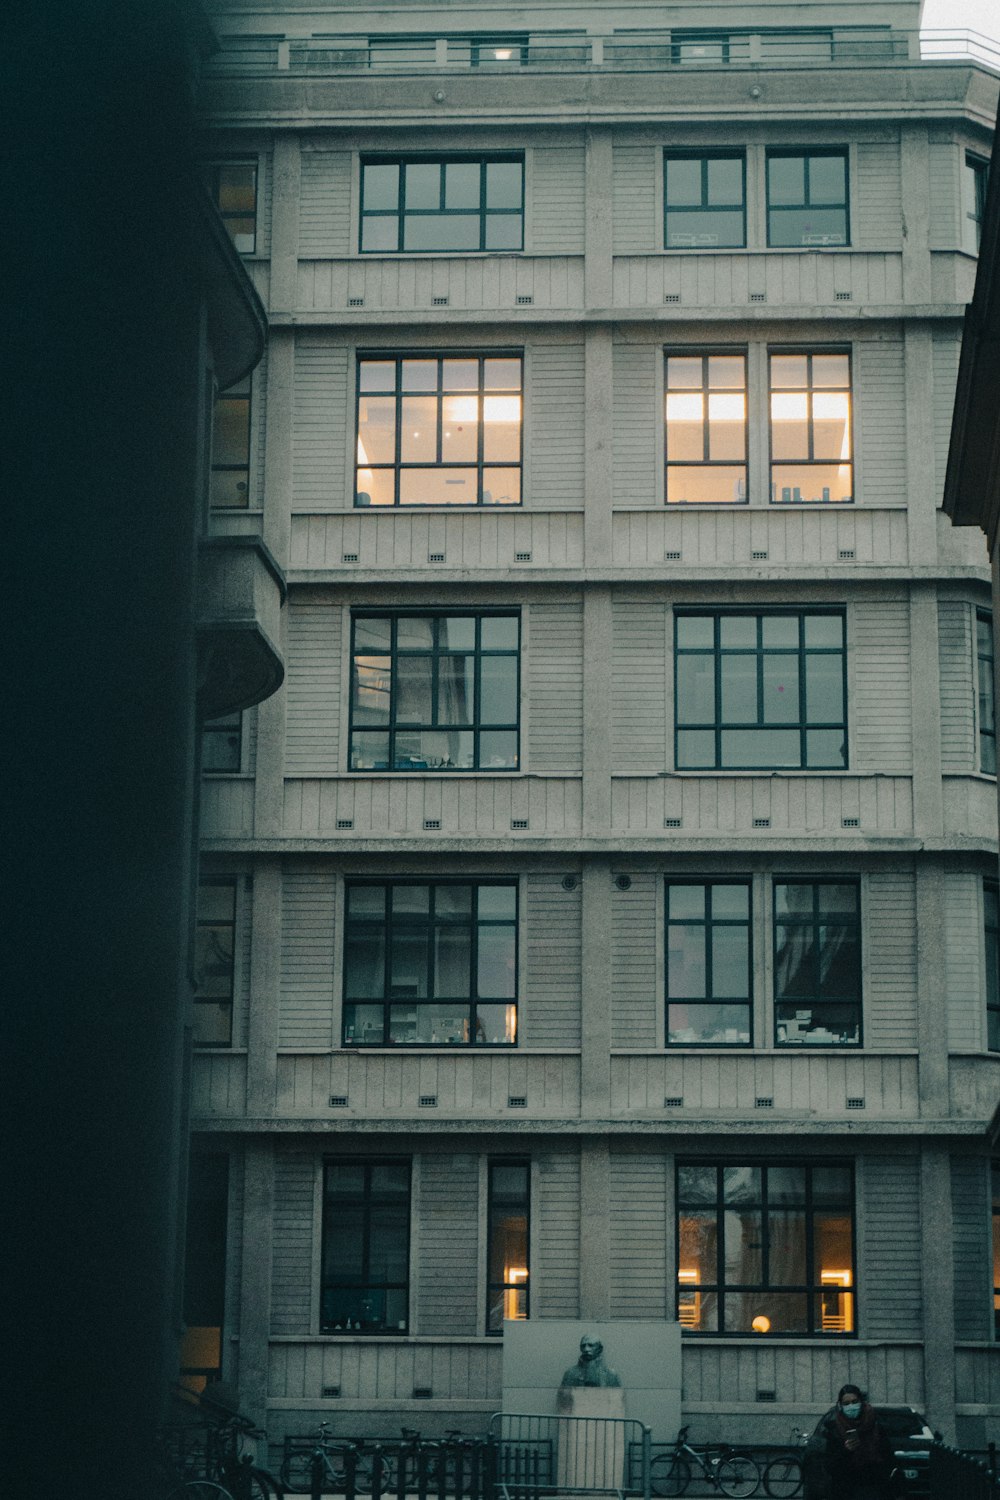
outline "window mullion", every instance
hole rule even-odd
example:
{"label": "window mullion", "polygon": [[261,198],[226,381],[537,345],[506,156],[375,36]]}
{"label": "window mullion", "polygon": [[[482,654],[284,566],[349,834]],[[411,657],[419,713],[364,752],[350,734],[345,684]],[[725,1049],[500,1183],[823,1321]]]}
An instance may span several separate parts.
{"label": "window mullion", "polygon": [[444,361],[443,357],[437,359],[436,394],[436,463],[439,467],[444,462],[443,441],[443,402],[444,398],[443,367]]}
{"label": "window mullion", "polygon": [[764,711],[764,667],[765,657],[763,641],[763,616],[758,616],[756,623],[756,631],[757,641],[755,655],[757,700],[757,708],[756,727],[765,728]]}
{"label": "window mullion", "polygon": [[710,461],[710,422],[709,399],[709,355],[702,355],[702,389],[703,411],[703,461],[707,463]]}
{"label": "window mullion", "polygon": [[770,1261],[770,1211],[768,1173],[768,1166],[760,1166],[761,1180],[761,1289],[771,1290]]}
{"label": "window mullion", "polygon": [[395,362],[395,457],[394,462],[395,478],[394,503],[399,506],[400,500],[402,452],[402,357],[396,357]]}
{"label": "window mullion", "polygon": [[815,1258],[813,1214],[812,1171],[811,1166],[805,1165],[805,1217],[807,1304],[806,1326],[810,1334],[816,1333],[815,1301],[816,1291],[820,1284]]}
{"label": "window mullion", "polygon": [[808,749],[807,734],[809,721],[808,706],[806,698],[807,672],[806,673],[807,655],[805,643],[805,617],[800,615],[798,632],[799,636],[798,661],[799,687],[799,705],[800,765],[804,770],[808,764]]}
{"label": "window mullion", "polygon": [[477,362],[478,367],[477,394],[477,503],[482,503],[484,488],[485,434],[485,356],[479,356]]}
{"label": "window mullion", "polygon": [[717,1179],[717,1191],[716,1206],[717,1222],[716,1271],[718,1332],[725,1332],[725,1218],[724,1187],[724,1170],[721,1165],[716,1167]]}

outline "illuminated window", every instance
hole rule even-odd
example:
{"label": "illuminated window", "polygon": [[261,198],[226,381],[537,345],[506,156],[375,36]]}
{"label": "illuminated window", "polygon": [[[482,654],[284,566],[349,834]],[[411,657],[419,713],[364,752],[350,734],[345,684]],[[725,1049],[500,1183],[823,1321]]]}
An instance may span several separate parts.
{"label": "illuminated window", "polygon": [[747,414],[745,353],[728,351],[715,353],[671,353],[666,356],[665,430],[666,436],[666,503],[745,503],[747,498]]}
{"label": "illuminated window", "polygon": [[409,1292],[410,1161],[404,1159],[376,1158],[328,1160],[325,1164],[324,1179],[320,1329],[323,1333],[395,1334],[407,1332]]}
{"label": "illuminated window", "polygon": [[210,163],[204,168],[207,186],[238,251],[243,254],[254,254],[256,246],[257,166],[254,161]]}
{"label": "illuminated window", "polygon": [[529,1235],[530,1167],[528,1161],[490,1160],[488,1199],[487,1334],[503,1333],[503,1321],[526,1319],[529,1315]]}
{"label": "illuminated window", "polygon": [[362,356],[358,365],[356,506],[511,505],[521,502],[522,422],[522,360],[519,354],[406,356]]}
{"label": "illuminated window", "polygon": [[984,774],[997,775],[995,710],[993,620],[992,614],[985,611],[976,611],[977,644],[977,661],[979,760],[980,769]]}
{"label": "illuminated window", "polygon": [[771,501],[775,503],[850,503],[853,499],[850,355],[840,352],[805,353],[789,350],[770,352]]}
{"label": "illuminated window", "polygon": [[517,887],[515,882],[408,882],[347,884],[343,1035],[344,1045],[512,1045],[517,1039]]}
{"label": "illuminated window", "polygon": [[776,150],[767,152],[767,201],[768,245],[772,247],[803,247],[843,246],[849,244],[849,219],[847,185],[847,153],[843,150],[815,151]]}
{"label": "illuminated window", "polygon": [[756,613],[677,610],[675,617],[676,643],[675,676],[675,751],[678,770],[806,769],[845,769],[847,762],[844,614],[839,611],[773,611]]}
{"label": "illuminated window", "polygon": [[852,1167],[843,1163],[752,1163],[727,1165],[683,1160],[677,1166],[678,1265],[677,1316],[686,1334],[851,1336],[856,1328]]}
{"label": "illuminated window", "polygon": [[666,882],[666,949],[667,1045],[749,1045],[751,1041],[751,984],[750,887],[748,882]]}
{"label": "illuminated window", "polygon": [[216,397],[214,406],[211,463],[211,505],[217,508],[246,509],[249,503],[250,436],[251,428],[251,379],[249,375]]}
{"label": "illuminated window", "polygon": [[362,253],[520,251],[523,243],[524,162],[520,154],[484,157],[422,157],[414,159],[365,158],[361,165],[360,249]]}
{"label": "illuminated window", "polygon": [[973,254],[979,253],[988,182],[989,162],[968,152],[965,156],[962,185],[963,208],[962,227],[962,237],[963,249]]}
{"label": "illuminated window", "polygon": [[222,1377],[222,1340],[224,1321],[228,1195],[228,1157],[222,1153],[196,1154],[190,1160],[186,1222],[186,1243],[183,1304],[185,1329],[180,1349],[180,1384],[187,1389],[200,1394],[208,1382]]}
{"label": "illuminated window", "polygon": [[774,976],[776,1045],[784,1046],[861,1045],[861,960],[859,890],[857,881],[774,882]]}
{"label": "illuminated window", "polygon": [[202,724],[201,755],[201,768],[203,773],[210,774],[238,773],[241,769],[242,749],[242,714],[238,711],[232,714],[206,721]]}
{"label": "illuminated window", "polygon": [[513,770],[519,765],[519,617],[515,614],[357,614],[353,621],[350,770],[426,771]]}
{"label": "illuminated window", "polygon": [[196,921],[194,975],[194,1045],[226,1047],[232,1044],[232,1028],[237,881],[231,878],[205,879],[199,884]]}
{"label": "illuminated window", "polygon": [[983,881],[986,993],[987,1046],[990,1051],[1000,1051],[1000,916],[998,912],[998,885],[991,881]]}
{"label": "illuminated window", "polygon": [[475,36],[469,40],[472,66],[519,66],[528,61],[528,39],[524,34],[487,36]]}
{"label": "illuminated window", "polygon": [[672,249],[744,247],[746,241],[745,200],[745,156],[743,152],[667,152],[664,165],[665,248]]}

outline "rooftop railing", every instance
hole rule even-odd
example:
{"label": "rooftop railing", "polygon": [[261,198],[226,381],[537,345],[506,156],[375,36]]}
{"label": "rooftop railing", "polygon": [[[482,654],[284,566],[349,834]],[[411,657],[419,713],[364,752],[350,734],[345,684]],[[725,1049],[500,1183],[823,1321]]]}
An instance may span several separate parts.
{"label": "rooftop railing", "polygon": [[455,35],[261,34],[232,33],[220,35],[220,50],[208,65],[212,73],[379,74],[395,75],[482,72],[492,75],[516,72],[572,72],[596,70],[625,72],[698,71],[765,68],[885,67],[951,61],[974,63],[1000,74],[1000,43],[972,30],[897,31],[886,27],[837,27],[824,29],[704,31],[633,30],[604,35],[570,31],[491,33]]}

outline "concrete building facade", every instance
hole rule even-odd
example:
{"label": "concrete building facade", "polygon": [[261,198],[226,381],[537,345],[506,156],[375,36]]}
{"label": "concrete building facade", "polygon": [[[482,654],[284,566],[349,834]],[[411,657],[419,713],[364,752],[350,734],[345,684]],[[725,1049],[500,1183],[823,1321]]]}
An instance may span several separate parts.
{"label": "concrete building facade", "polygon": [[250,5],[213,6],[221,48],[201,91],[214,187],[269,315],[267,357],[226,408],[212,525],[222,537],[259,531],[287,578],[282,691],[218,731],[203,789],[203,1029],[192,1076],[199,1182],[187,1369],[230,1379],[274,1445],[327,1419],[342,1433],[481,1428],[501,1397],[504,1317],[680,1320],[685,1412],[698,1437],[781,1438],[825,1409],[848,1376],[884,1402],[913,1402],[947,1434],[979,1447],[1000,1410],[992,1251],[991,1127],[998,1098],[996,799],[987,557],[980,537],[952,530],[939,510],[958,355],[997,100],[997,76],[975,60],[921,60],[918,3],[481,5]]}

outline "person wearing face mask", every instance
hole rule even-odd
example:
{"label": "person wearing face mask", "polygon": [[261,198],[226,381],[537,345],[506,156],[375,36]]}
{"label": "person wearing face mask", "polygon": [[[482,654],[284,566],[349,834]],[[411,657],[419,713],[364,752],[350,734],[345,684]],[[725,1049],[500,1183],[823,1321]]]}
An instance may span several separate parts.
{"label": "person wearing face mask", "polygon": [[836,1404],[820,1421],[808,1445],[805,1467],[805,1500],[890,1500],[894,1493],[892,1480],[893,1452],[890,1440],[877,1420],[873,1409],[857,1386],[848,1383],[839,1390]]}

